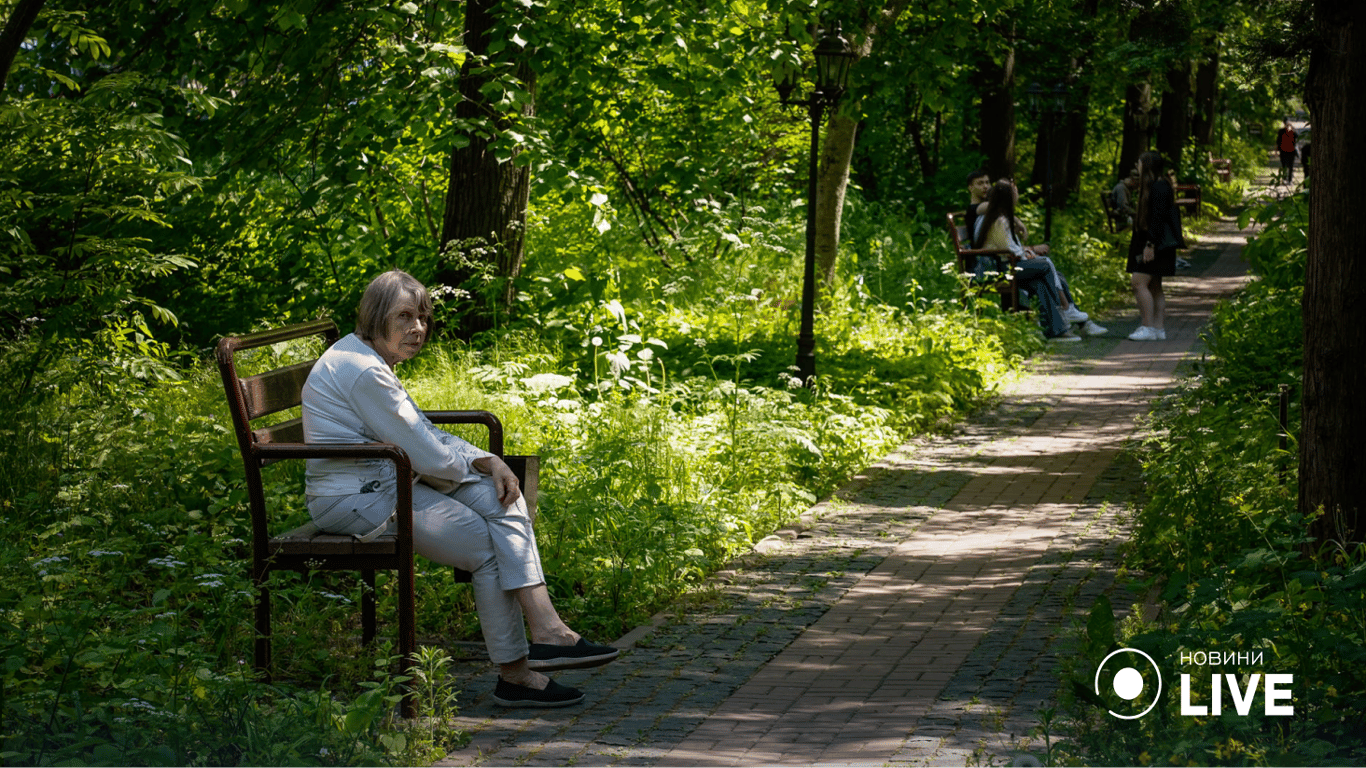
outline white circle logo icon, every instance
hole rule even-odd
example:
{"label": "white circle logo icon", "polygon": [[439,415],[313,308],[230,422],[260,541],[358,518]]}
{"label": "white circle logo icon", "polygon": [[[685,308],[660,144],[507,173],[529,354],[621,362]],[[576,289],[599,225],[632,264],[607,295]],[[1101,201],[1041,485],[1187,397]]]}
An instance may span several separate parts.
{"label": "white circle logo icon", "polygon": [[[1115,650],[1106,656],[1097,669],[1094,682],[1095,693],[1102,698],[1108,698],[1112,694],[1127,702],[1140,701],[1134,706],[1142,706],[1142,702],[1151,699],[1145,708],[1137,714],[1122,714],[1113,710],[1108,710],[1112,716],[1122,719],[1137,719],[1150,712],[1160,699],[1162,690],[1162,680],[1160,671],[1154,660],[1146,653],[1140,650],[1126,647]],[[1153,670],[1156,680],[1155,689],[1150,694],[1145,690],[1148,686],[1140,669],[1136,666],[1141,664],[1140,659]],[[1110,666],[1114,671],[1107,689],[1103,692],[1101,681],[1107,665],[1112,659],[1116,662]]]}

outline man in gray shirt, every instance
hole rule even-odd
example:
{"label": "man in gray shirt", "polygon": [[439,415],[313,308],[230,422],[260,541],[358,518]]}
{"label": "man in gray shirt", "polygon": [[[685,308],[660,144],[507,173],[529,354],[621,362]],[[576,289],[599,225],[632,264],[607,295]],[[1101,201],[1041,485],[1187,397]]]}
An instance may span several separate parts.
{"label": "man in gray shirt", "polygon": [[1137,169],[1132,169],[1126,177],[1116,184],[1111,193],[1111,200],[1112,212],[1117,221],[1117,228],[1121,229],[1131,226],[1136,215],[1136,209],[1133,204],[1132,193],[1138,188],[1140,181]]}

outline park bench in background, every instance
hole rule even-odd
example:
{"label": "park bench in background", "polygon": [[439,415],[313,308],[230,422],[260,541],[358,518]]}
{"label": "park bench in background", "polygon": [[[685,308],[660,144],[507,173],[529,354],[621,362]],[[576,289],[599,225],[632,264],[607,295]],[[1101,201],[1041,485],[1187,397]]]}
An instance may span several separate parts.
{"label": "park bench in background", "polygon": [[987,291],[994,289],[998,294],[1002,309],[1008,311],[1020,311],[1024,308],[1021,301],[1020,290],[1014,274],[1014,267],[1019,258],[1007,250],[975,249],[964,247],[971,242],[966,226],[957,224],[955,219],[956,213],[947,213],[947,224],[956,256],[959,273],[975,274],[978,257],[994,257],[1002,266],[997,271],[1004,273],[1002,277],[989,282],[975,279],[978,296]]}
{"label": "park bench in background", "polygon": [[1211,152],[1207,151],[1207,160],[1213,167],[1216,174],[1221,181],[1226,183],[1231,180],[1231,163],[1230,159],[1224,158],[1214,158]]}
{"label": "park bench in background", "polygon": [[[1176,184],[1174,191],[1176,197],[1175,204],[1183,209],[1187,217],[1198,217],[1201,212],[1201,187],[1197,184]],[[1100,194],[1103,210],[1106,216],[1109,232],[1116,233],[1125,227],[1119,224],[1119,220],[1111,206],[1110,194],[1103,190]]]}
{"label": "park bench in background", "polygon": [[[397,531],[363,543],[352,536],[322,533],[312,523],[272,536],[261,472],[262,467],[284,459],[331,458],[375,458],[395,462],[397,477],[413,477],[409,456],[399,447],[386,443],[339,445],[304,444],[302,421],[297,417],[253,430],[252,421],[300,406],[301,392],[315,359],[248,376],[238,375],[235,353],[294,340],[320,337],[326,347],[338,340],[338,331],[332,320],[321,320],[219,340],[217,358],[245,469],[252,524],[252,578],[256,589],[254,662],[267,681],[271,675],[270,574],[278,569],[305,572],[316,569],[360,571],[365,585],[362,598],[362,641],[367,644],[375,637],[375,570],[397,571],[399,625],[397,643],[405,673],[416,649],[411,483],[397,484]],[[503,455],[503,430],[497,417],[486,411],[426,411],[426,415],[436,424],[483,424],[489,429],[489,452]],[[535,513],[539,463],[537,456],[502,456],[519,480],[529,513]],[[403,703],[404,716],[412,716],[410,696]],[[456,581],[469,581],[469,574],[456,570]]]}
{"label": "park bench in background", "polygon": [[1177,183],[1175,187],[1175,204],[1183,209],[1187,215],[1193,218],[1199,216],[1201,211],[1201,189],[1199,185],[1189,183],[1185,184]]}

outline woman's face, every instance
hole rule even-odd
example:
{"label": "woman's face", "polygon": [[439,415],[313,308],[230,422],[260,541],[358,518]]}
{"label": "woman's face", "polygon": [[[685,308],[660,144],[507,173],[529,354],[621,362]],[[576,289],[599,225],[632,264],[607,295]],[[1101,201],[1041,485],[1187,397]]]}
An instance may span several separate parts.
{"label": "woman's face", "polygon": [[424,345],[428,328],[428,324],[421,315],[417,298],[409,294],[396,303],[387,318],[389,332],[382,338],[375,338],[372,343],[375,349],[391,367],[416,356]]}
{"label": "woman's face", "polygon": [[1141,158],[1136,162],[1134,170],[1138,175],[1141,180],[1143,173],[1143,164]]}

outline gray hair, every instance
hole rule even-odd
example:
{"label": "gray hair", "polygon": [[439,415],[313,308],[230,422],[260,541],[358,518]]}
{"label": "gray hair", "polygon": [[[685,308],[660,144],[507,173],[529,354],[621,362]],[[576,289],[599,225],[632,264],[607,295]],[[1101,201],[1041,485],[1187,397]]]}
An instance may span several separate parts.
{"label": "gray hair", "polygon": [[395,269],[384,273],[372,280],[366,288],[359,304],[355,332],[366,341],[388,337],[390,316],[396,304],[404,298],[411,297],[415,299],[421,316],[429,330],[433,307],[428,291],[422,283],[404,271]]}

